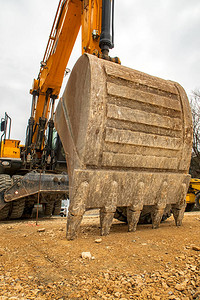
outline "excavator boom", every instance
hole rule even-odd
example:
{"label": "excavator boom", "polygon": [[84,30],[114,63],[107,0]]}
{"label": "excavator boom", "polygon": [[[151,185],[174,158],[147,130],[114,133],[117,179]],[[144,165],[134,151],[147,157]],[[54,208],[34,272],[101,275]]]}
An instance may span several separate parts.
{"label": "excavator boom", "polygon": [[[36,145],[36,149],[42,150],[40,149],[44,147],[44,135],[50,111],[54,112],[54,108],[53,105],[56,98],[58,98],[65,73],[66,68],[79,31],[81,26],[82,32],[82,53],[86,52],[91,54],[100,55],[101,51],[99,44],[101,31],[102,9],[102,1],[98,0],[81,1],[79,0],[60,0],[47,45],[47,47],[42,61],[38,78],[34,80],[33,86],[30,92],[33,96],[33,100],[31,118],[34,128],[31,129],[27,147],[30,151],[31,144]],[[110,1],[105,0],[106,8],[110,6]],[[51,100],[53,104],[51,106]]]}

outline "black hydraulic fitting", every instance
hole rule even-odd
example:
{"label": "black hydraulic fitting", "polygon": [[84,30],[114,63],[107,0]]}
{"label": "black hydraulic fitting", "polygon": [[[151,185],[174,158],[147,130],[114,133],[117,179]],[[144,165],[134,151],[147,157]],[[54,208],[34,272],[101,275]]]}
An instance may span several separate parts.
{"label": "black hydraulic fitting", "polygon": [[31,146],[32,142],[33,130],[35,122],[34,118],[32,117],[30,117],[28,121],[27,135],[26,138],[26,146],[29,147]]}
{"label": "black hydraulic fitting", "polygon": [[99,45],[103,54],[108,55],[109,51],[109,49],[113,48],[113,41],[110,32],[111,14],[111,0],[102,0],[102,25],[100,39]]}

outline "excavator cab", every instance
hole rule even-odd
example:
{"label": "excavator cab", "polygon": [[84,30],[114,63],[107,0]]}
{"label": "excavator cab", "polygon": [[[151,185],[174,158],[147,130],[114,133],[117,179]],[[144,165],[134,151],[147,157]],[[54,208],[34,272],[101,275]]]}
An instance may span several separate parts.
{"label": "excavator cab", "polygon": [[2,132],[0,144],[0,172],[1,174],[6,173],[15,173],[16,171],[17,170],[21,168],[22,160],[21,162],[20,153],[20,140],[18,140],[10,139],[11,125],[11,119],[7,113],[5,113],[5,117],[1,119],[1,132]]}

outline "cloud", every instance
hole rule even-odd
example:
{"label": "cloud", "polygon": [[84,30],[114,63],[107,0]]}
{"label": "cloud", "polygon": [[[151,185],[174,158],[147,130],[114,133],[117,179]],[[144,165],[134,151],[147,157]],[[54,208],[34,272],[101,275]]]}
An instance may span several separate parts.
{"label": "cloud", "polygon": [[[200,38],[199,34],[200,22],[200,4],[199,0],[150,0],[115,0],[115,48],[109,53],[113,56],[119,56],[123,65],[157,76],[179,82],[186,90],[189,95],[192,90],[200,87],[199,79],[200,75],[199,67],[200,63]],[[3,117],[5,111],[13,118],[12,137],[21,139],[24,141],[27,122],[30,114],[31,104],[31,97],[29,93],[33,80],[38,74],[41,60],[42,60],[59,0],[8,0],[10,1],[0,0],[1,9],[0,12],[0,74],[1,104],[1,116]],[[75,62],[81,54],[81,40],[80,34],[69,63],[69,68],[72,68]],[[64,78],[64,86],[66,83],[67,78]]]}
{"label": "cloud", "polygon": [[[199,62],[199,53],[200,39],[198,33],[200,26],[200,2],[195,0],[189,1],[178,0],[176,1],[169,0],[159,1],[156,0],[152,1],[143,0],[139,1],[129,1],[122,5],[121,10],[116,9],[116,29],[115,50],[122,59],[122,63],[133,68],[167,79],[171,79],[179,82],[185,87],[188,93],[195,86],[199,85],[197,73],[198,73],[197,66]],[[196,63],[196,72],[193,71]],[[120,1],[116,1],[116,6]]]}

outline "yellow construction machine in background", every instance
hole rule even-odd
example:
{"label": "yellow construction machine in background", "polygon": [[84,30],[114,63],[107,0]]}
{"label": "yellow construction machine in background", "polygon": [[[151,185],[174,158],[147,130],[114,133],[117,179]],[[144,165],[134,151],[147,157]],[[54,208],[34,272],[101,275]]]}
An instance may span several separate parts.
{"label": "yellow construction machine in background", "polygon": [[0,174],[6,173],[7,174],[15,174],[16,171],[21,168],[22,163],[21,156],[20,144],[20,140],[10,139],[11,125],[11,119],[7,113],[5,113],[5,117],[1,118],[0,129],[2,133],[1,135],[0,150]]}
{"label": "yellow construction machine in background", "polygon": [[197,209],[200,209],[200,179],[194,178],[193,177],[190,181],[190,183],[188,191],[186,198],[186,204],[187,202],[186,211],[192,211],[196,204]]}

